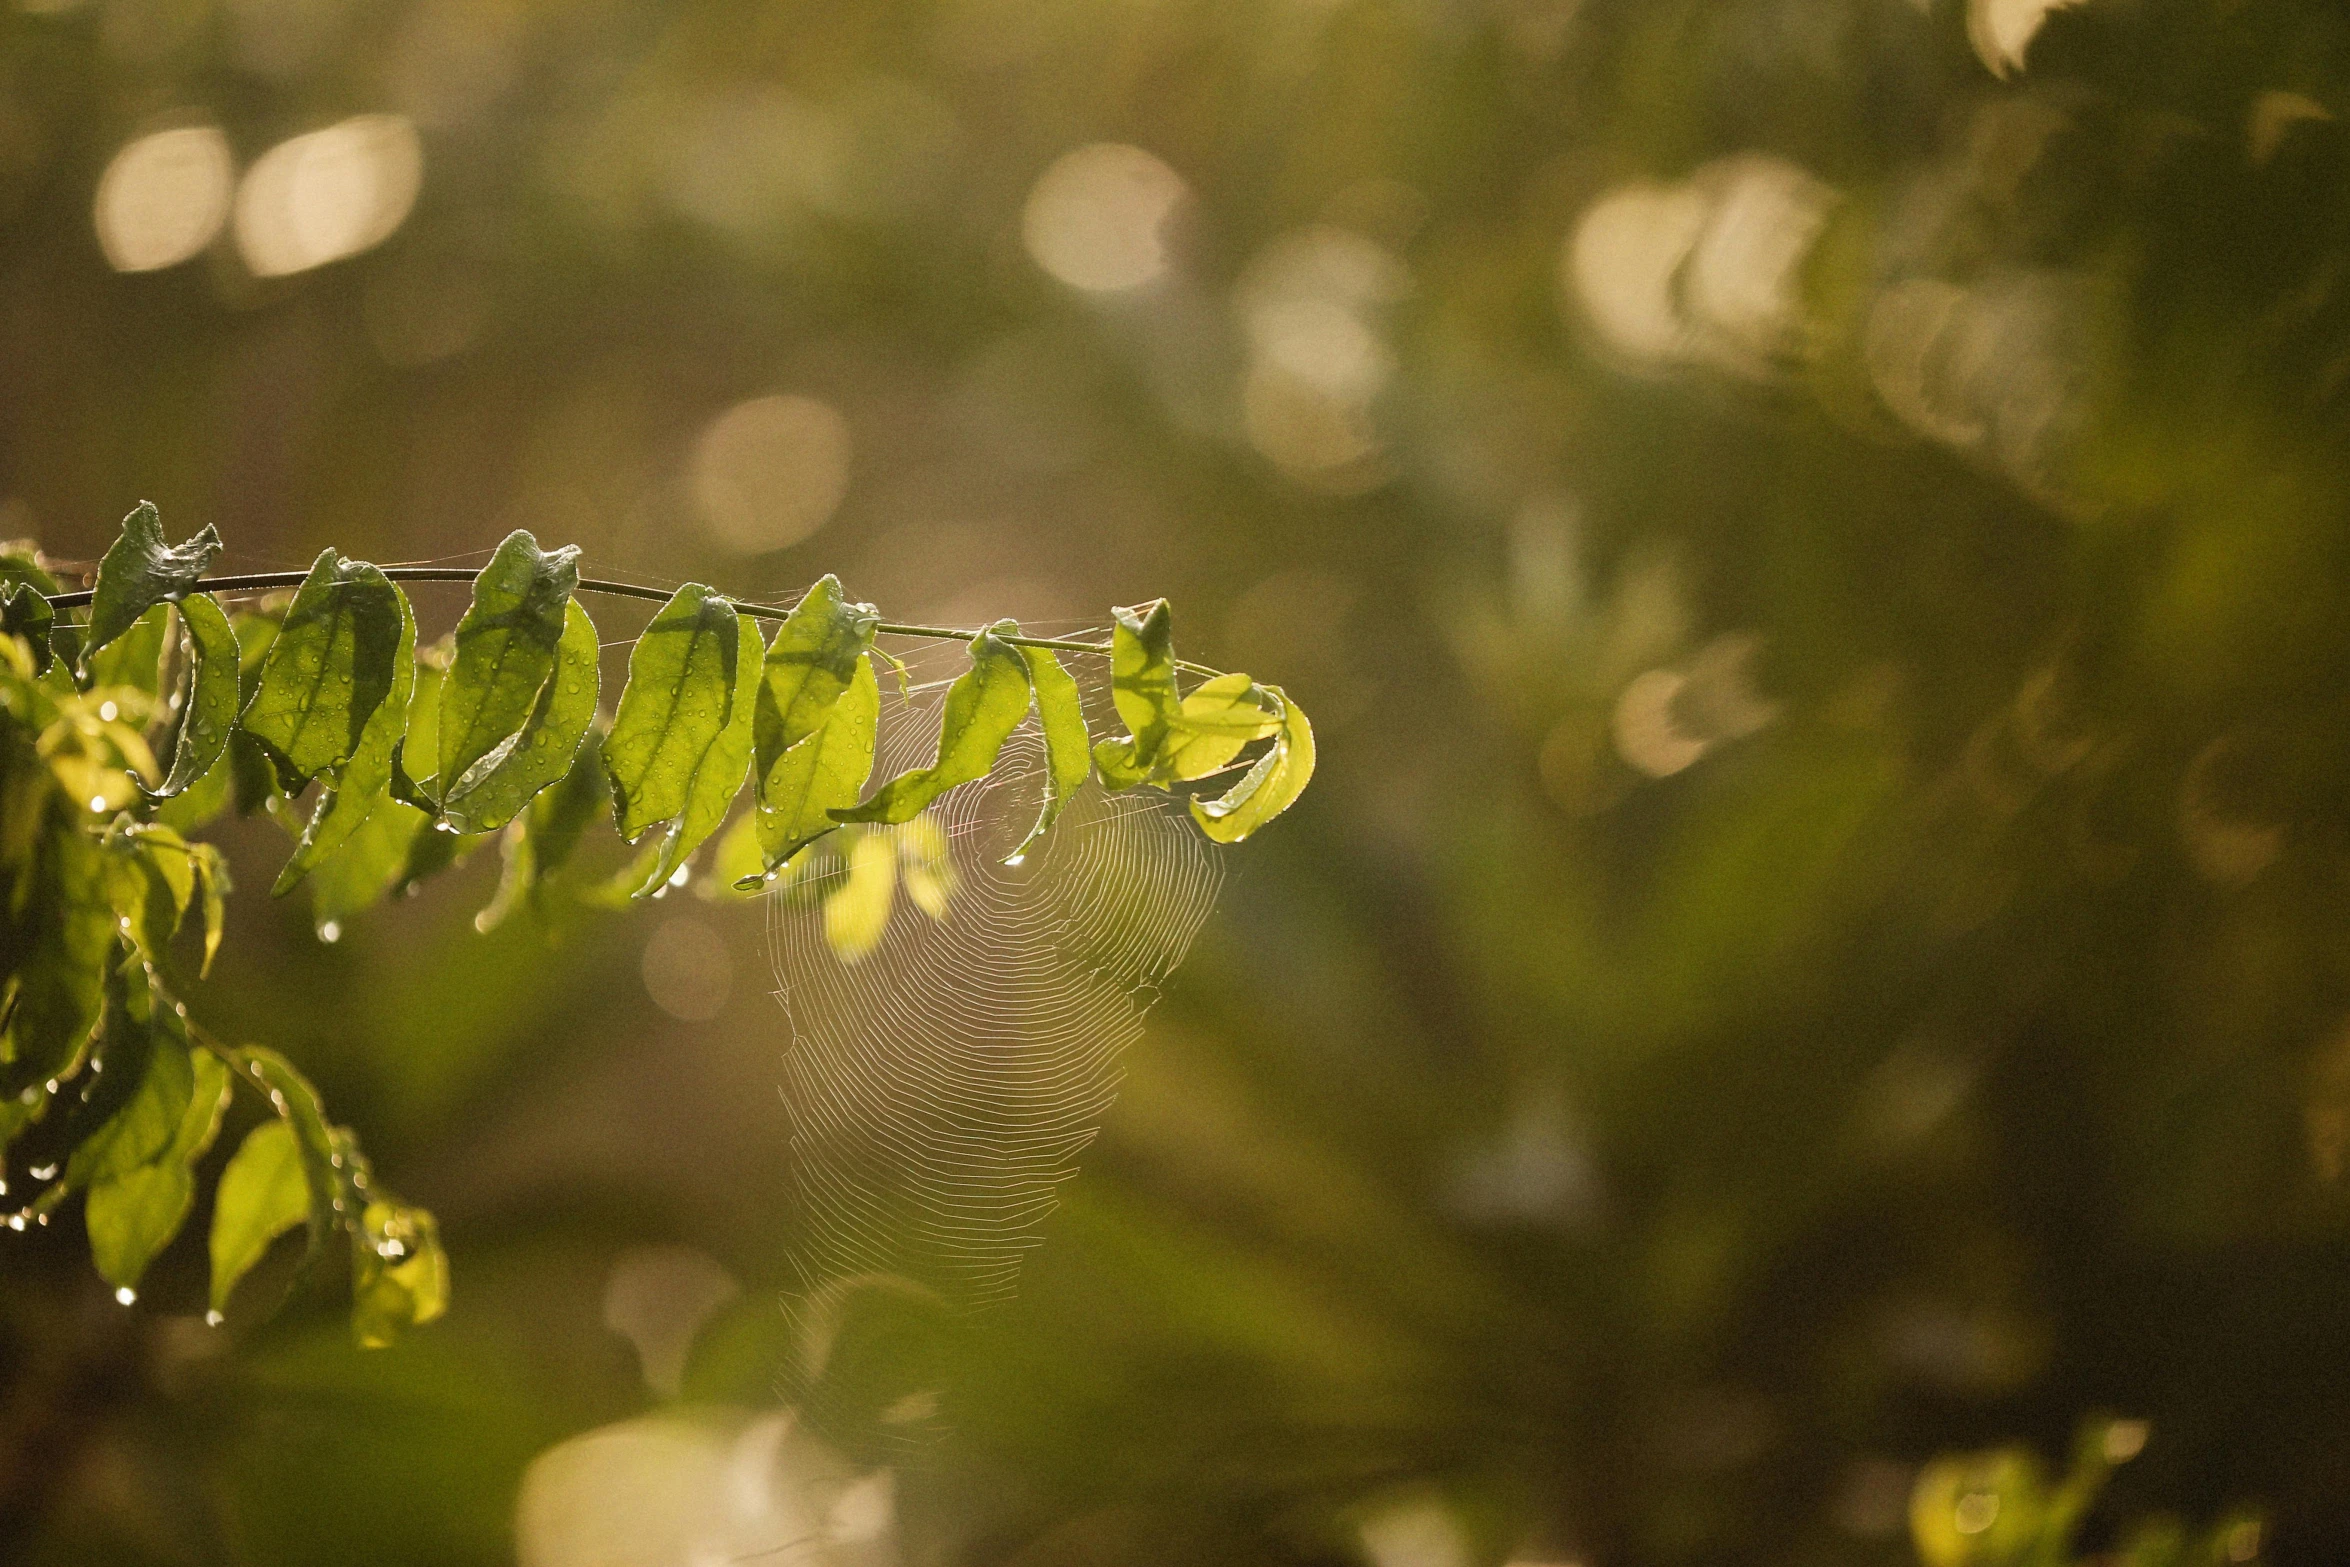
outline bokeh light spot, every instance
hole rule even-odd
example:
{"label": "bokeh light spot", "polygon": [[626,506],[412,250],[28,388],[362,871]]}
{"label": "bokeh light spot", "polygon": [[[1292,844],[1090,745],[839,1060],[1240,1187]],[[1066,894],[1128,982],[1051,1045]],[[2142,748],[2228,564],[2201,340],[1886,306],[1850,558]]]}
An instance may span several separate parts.
{"label": "bokeh light spot", "polygon": [[412,122],[398,115],[365,115],[280,143],[261,156],[247,173],[236,197],[235,228],[238,249],[250,271],[261,278],[288,275],[356,255],[382,242],[398,229],[414,205],[422,179],[422,149]]}
{"label": "bokeh light spot", "polygon": [[200,253],[216,237],[228,215],[234,185],[232,156],[226,137],[216,126],[204,125],[163,130],[134,140],[120,150],[100,177],[94,203],[94,221],[100,245],[110,265],[120,272],[145,272],[173,266]]}
{"label": "bokeh light spot", "polygon": [[1167,229],[1189,191],[1181,176],[1161,159],[1136,146],[1101,142],[1081,147],[1060,157],[1039,178],[1029,194],[1023,214],[1023,239],[1031,257],[1048,273],[1065,284],[1091,292],[1117,292],[1138,288],[1161,278],[1173,264]]}
{"label": "bokeh light spot", "polygon": [[722,936],[707,923],[691,915],[674,915],[655,929],[644,948],[640,965],[647,994],[663,1012],[684,1022],[706,1022],[722,1014],[730,996],[734,965]]}
{"label": "bokeh light spot", "polygon": [[839,507],[848,486],[852,441],[848,422],[828,404],[803,395],[772,395],[740,402],[716,418],[696,441],[689,479],[698,512],[711,536],[730,549],[752,553],[785,548],[819,529]]}

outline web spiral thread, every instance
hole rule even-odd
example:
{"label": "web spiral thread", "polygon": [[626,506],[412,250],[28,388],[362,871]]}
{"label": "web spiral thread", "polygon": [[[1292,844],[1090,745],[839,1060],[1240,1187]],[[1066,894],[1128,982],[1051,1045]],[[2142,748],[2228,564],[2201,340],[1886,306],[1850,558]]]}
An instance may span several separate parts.
{"label": "web spiral thread", "polygon": [[[1110,795],[1090,781],[1020,866],[1002,864],[1037,817],[1044,777],[1043,746],[1032,720],[1010,739],[992,776],[949,792],[931,810],[948,846],[954,886],[943,921],[924,916],[900,893],[880,944],[860,961],[845,964],[826,944],[821,901],[844,873],[836,861],[768,900],[774,972],[794,1036],[783,1066],[799,1218],[794,1262],[804,1291],[867,1273],[913,1278],[966,1309],[1007,1299],[1080,1153],[1095,1137],[1120,1085],[1122,1053],[1140,1037],[1146,1012],[1213,907],[1223,872],[1213,848],[1162,795]],[[881,772],[926,760],[939,696],[918,690],[884,725]]]}

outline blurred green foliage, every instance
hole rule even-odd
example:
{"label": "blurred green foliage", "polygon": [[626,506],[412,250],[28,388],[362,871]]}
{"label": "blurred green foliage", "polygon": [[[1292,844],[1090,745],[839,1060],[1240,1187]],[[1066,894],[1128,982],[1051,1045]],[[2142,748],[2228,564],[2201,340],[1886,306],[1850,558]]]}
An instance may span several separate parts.
{"label": "blurred green foliage", "polygon": [[[327,945],[295,908],[240,894],[198,1022],[283,1047],[439,1222],[459,1286],[446,1320],[373,1357],[311,1302],[229,1345],[201,1332],[202,1259],[167,1251],[131,1312],[113,1306],[75,1236],[13,1235],[0,1281],[0,1555],[46,1561],[506,1561],[531,1455],[662,1401],[799,1407],[855,1463],[892,1463],[908,1558],[986,1562],[1905,1562],[1940,1549],[1917,1504],[2048,1493],[2086,1410],[2148,1422],[2062,1549],[2330,1563],[2350,1552],[2343,1165],[2350,1156],[2345,491],[2350,20],[2320,0],[2092,0],[2061,10],[1903,0],[1355,0],[505,4],[88,0],[0,22],[0,532],[94,559],[135,497],[235,541],[220,569],[299,567],[319,550],[467,563],[516,525],[636,576],[784,599],[827,571],[908,616],[1052,628],[1164,590],[1186,607],[1188,652],[1275,675],[1315,715],[1319,785],[1244,858],[1009,1306],[946,1328],[888,1299],[859,1303],[818,1358],[777,1304],[792,1219],[758,916],[726,903],[466,928],[494,873],[484,856]],[[739,1283],[666,1388],[606,1321],[621,1263],[643,1246],[693,1247]],[[359,118],[335,148],[377,172],[356,215],[270,228],[270,148]],[[179,191],[240,171],[254,200],[104,212],[109,167],[138,137],[211,128],[160,148]],[[221,831],[231,856],[280,848],[255,822]]]}

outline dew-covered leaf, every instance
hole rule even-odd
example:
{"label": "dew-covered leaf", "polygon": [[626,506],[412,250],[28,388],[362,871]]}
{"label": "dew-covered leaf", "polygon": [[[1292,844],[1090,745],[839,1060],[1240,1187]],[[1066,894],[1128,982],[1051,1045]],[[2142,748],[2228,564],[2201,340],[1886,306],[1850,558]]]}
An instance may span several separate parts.
{"label": "dew-covered leaf", "polygon": [[255,1127],[231,1157],[220,1179],[215,1201],[209,1245],[211,1268],[210,1303],[212,1311],[223,1311],[237,1283],[257,1263],[278,1236],[313,1217],[313,1189],[301,1140],[288,1120],[271,1119]]}
{"label": "dew-covered leaf", "polygon": [[168,776],[156,794],[166,798],[177,796],[208,775],[226,750],[240,707],[238,642],[226,614],[210,595],[197,594],[183,600],[178,608],[188,654],[189,674],[176,729],[176,747]]}
{"label": "dew-covered leaf", "polygon": [[669,822],[658,856],[640,891],[652,892],[720,825],[750,766],[759,639],[755,623],[712,590],[688,583],[657,614],[631,652],[629,677],[603,751],[621,837],[633,843],[656,823]]}
{"label": "dew-covered leaf", "polygon": [[91,656],[122,634],[157,605],[182,598],[195,584],[223,546],[214,528],[208,525],[178,547],[165,545],[157,509],[143,500],[125,517],[120,534],[102,557],[94,585],[82,656],[85,669]]}
{"label": "dew-covered leaf", "polygon": [[[443,762],[441,802],[446,818],[459,832],[492,832],[514,819],[538,794],[566,776],[595,715],[600,692],[599,647],[596,629],[582,605],[568,600],[552,666],[520,728],[480,755],[452,778]],[[440,727],[445,758],[463,652],[461,644],[458,667],[452,669],[442,700]]]}
{"label": "dew-covered leaf", "polygon": [[1301,707],[1286,698],[1277,686],[1263,689],[1282,706],[1282,726],[1270,749],[1223,795],[1213,800],[1193,799],[1190,812],[1208,837],[1220,843],[1239,843],[1287,808],[1301,793],[1311,777],[1315,763],[1315,745],[1311,725]]}
{"label": "dew-covered leaf", "polygon": [[579,551],[575,545],[543,552],[530,532],[516,529],[501,544],[473,583],[472,602],[455,631],[455,653],[443,697],[434,770],[446,789],[454,790],[477,763],[505,747],[539,709],[555,667],[577,581]]}
{"label": "dew-covered leaf", "polygon": [[1007,857],[1006,864],[1018,864],[1051,827],[1092,771],[1092,755],[1077,682],[1049,649],[1023,647],[1033,687],[1035,706],[1046,747],[1046,788],[1038,819],[1023,842]]}
{"label": "dew-covered leaf", "polygon": [[873,769],[879,710],[879,690],[869,658],[855,658],[848,687],[825,710],[819,723],[779,754],[759,777],[754,805],[762,872],[777,869],[808,844],[839,826],[831,812],[854,806]]}
{"label": "dew-covered leaf", "polygon": [[402,595],[398,605],[400,620],[392,687],[364,725],[359,745],[323,791],[295,849],[271,887],[272,896],[284,896],[314,868],[356,833],[385,795],[391,779],[394,753],[406,737],[414,714],[418,667],[415,655],[415,624],[410,606]]}
{"label": "dew-covered leaf", "polygon": [[287,786],[294,786],[347,762],[360,747],[368,721],[391,694],[400,671],[403,628],[411,624],[400,590],[373,565],[346,559],[330,548],[322,553],[296,595],[263,660],[258,686],[242,715],[241,727],[270,749]]}
{"label": "dew-covered leaf", "polygon": [[971,642],[971,666],[950,688],[943,705],[936,759],[929,767],[909,771],[890,781],[859,807],[831,812],[835,820],[884,823],[908,822],[949,788],[987,776],[1006,738],[1024,718],[1030,702],[1030,674],[1020,648],[1004,640],[992,629],[980,632]]}
{"label": "dew-covered leaf", "polygon": [[446,1311],[449,1285],[448,1268],[433,1215],[422,1208],[377,1200],[368,1204],[354,1233],[353,1332],[361,1348],[390,1346],[406,1330],[435,1320]]}
{"label": "dew-covered leaf", "polygon": [[763,659],[755,709],[754,752],[757,775],[764,778],[787,749],[816,731],[856,677],[880,617],[871,605],[847,601],[838,579],[828,574],[811,587],[777,632]]}

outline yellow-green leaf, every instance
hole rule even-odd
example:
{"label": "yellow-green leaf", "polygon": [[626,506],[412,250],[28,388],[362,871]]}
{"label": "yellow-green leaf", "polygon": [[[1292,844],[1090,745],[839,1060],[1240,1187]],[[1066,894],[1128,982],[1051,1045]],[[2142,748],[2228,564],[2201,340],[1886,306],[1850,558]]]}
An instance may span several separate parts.
{"label": "yellow-green leaf", "polygon": [[880,696],[870,659],[860,656],[853,661],[851,678],[844,692],[825,708],[820,722],[778,755],[759,778],[755,802],[755,820],[764,871],[775,871],[811,842],[838,827],[832,812],[854,806],[873,769]]}
{"label": "yellow-green leaf", "polygon": [[753,694],[760,644],[756,624],[706,587],[688,583],[655,617],[631,652],[629,678],[603,752],[614,795],[616,821],[622,837],[633,844],[654,824],[669,823],[640,895],[657,890],[723,820],[749,769],[753,735]]}
{"label": "yellow-green leaf", "polygon": [[1034,702],[1046,748],[1045,793],[1038,819],[1023,842],[1007,857],[1005,864],[1018,865],[1048,830],[1092,772],[1092,755],[1078,686],[1051,650],[1023,647],[1034,693]]}
{"label": "yellow-green leaf", "polygon": [[446,1311],[449,1284],[447,1262],[439,1241],[436,1220],[424,1209],[376,1200],[368,1204],[354,1233],[353,1331],[362,1348],[387,1347],[408,1329],[436,1319]]}
{"label": "yellow-green leaf", "polygon": [[306,1175],[304,1153],[293,1127],[283,1120],[268,1120],[254,1128],[231,1158],[220,1180],[210,1236],[211,1283],[210,1304],[214,1312],[223,1311],[237,1283],[261,1258],[275,1238],[312,1217],[312,1187]]}
{"label": "yellow-green leaf", "polygon": [[828,574],[811,587],[779,628],[763,659],[754,717],[755,760],[758,775],[764,777],[787,749],[816,731],[851,684],[871,644],[879,615],[870,604],[849,602],[837,578]]}
{"label": "yellow-green leaf", "polygon": [[935,761],[930,766],[900,774],[860,806],[829,813],[838,821],[901,823],[912,819],[948,789],[987,776],[1008,735],[1023,720],[1030,702],[1029,668],[1020,650],[989,629],[978,633],[970,643],[971,667],[952,684],[944,701]]}
{"label": "yellow-green leaf", "polygon": [[1180,709],[1172,644],[1171,611],[1163,598],[1146,605],[1113,610],[1112,691],[1114,704],[1132,739],[1134,763],[1146,769],[1154,764]]}
{"label": "yellow-green leaf", "polygon": [[285,785],[290,788],[346,763],[359,748],[368,722],[391,695],[404,661],[399,656],[404,627],[410,624],[401,592],[374,565],[346,559],[330,548],[322,553],[295,597],[262,662],[258,686],[242,714],[241,728],[270,749]]}
{"label": "yellow-green leaf", "polygon": [[403,595],[398,604],[400,623],[394,655],[394,679],[388,693],[365,724],[358,747],[339,769],[320,799],[294,851],[271,887],[272,896],[285,896],[308,873],[356,833],[385,794],[391,778],[394,753],[407,735],[418,672],[415,650],[416,631],[412,612]]}
{"label": "yellow-green leaf", "polygon": [[1271,747],[1226,794],[1213,800],[1193,799],[1189,810],[1209,838],[1222,843],[1236,843],[1251,835],[1293,803],[1311,778],[1315,763],[1315,744],[1311,726],[1303,710],[1276,687],[1262,688],[1282,706],[1282,723]]}
{"label": "yellow-green leaf", "polygon": [[858,833],[848,849],[846,875],[841,884],[826,896],[823,907],[823,929],[827,944],[843,963],[855,963],[870,953],[878,944],[887,928],[896,889],[898,857],[893,834],[885,830]]}
{"label": "yellow-green leaf", "polygon": [[455,654],[442,700],[434,773],[448,794],[467,786],[469,772],[495,753],[503,760],[526,723],[544,710],[556,670],[558,645],[565,640],[577,580],[579,551],[575,545],[543,552],[530,532],[516,529],[501,544],[473,583],[472,602],[455,630]]}
{"label": "yellow-green leaf", "polygon": [[[598,632],[584,609],[575,600],[566,604],[553,664],[522,726],[452,777],[444,764],[441,801],[445,817],[460,833],[492,832],[512,821],[539,793],[565,778],[594,717],[600,693]],[[458,669],[453,669],[443,696],[440,723],[445,757],[463,645]]]}

